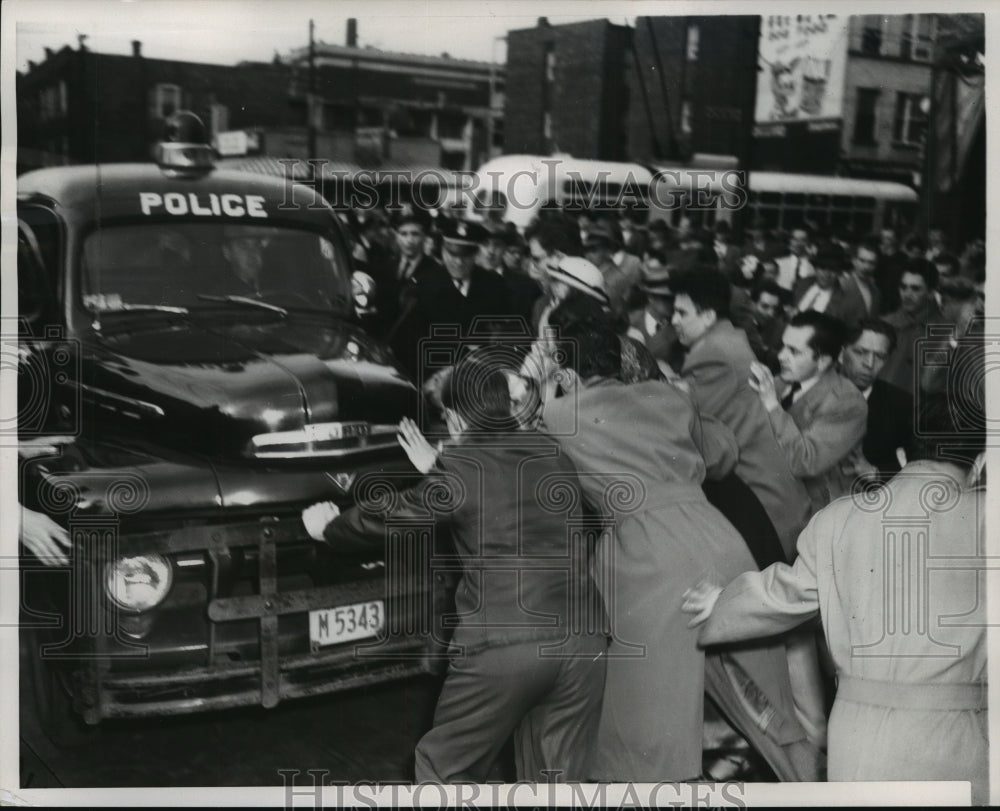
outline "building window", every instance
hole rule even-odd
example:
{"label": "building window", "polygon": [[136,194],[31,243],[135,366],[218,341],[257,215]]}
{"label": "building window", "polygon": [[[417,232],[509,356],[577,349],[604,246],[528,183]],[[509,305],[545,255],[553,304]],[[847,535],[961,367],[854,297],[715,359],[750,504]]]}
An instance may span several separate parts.
{"label": "building window", "polygon": [[556,56],[554,46],[551,42],[546,46],[545,57],[545,78],[546,82],[551,83],[555,81],[555,76]]}
{"label": "building window", "polygon": [[465,138],[466,117],[460,113],[442,113],[438,115],[437,138],[460,139]]}
{"label": "building window", "polygon": [[886,17],[879,15],[863,15],[862,20],[861,53],[867,56],[881,56],[884,37],[884,32]]}
{"label": "building window", "polygon": [[151,116],[155,118],[166,118],[181,108],[181,87],[171,84],[158,84],[152,89],[151,110]]}
{"label": "building window", "polygon": [[39,115],[42,120],[51,120],[65,116],[68,108],[67,89],[65,81],[60,80],[57,84],[51,85],[43,89],[40,93]]}
{"label": "building window", "polygon": [[229,130],[229,111],[227,106],[222,104],[212,104],[210,108],[211,130],[213,134]]}
{"label": "building window", "polygon": [[680,128],[683,135],[690,135],[692,131],[692,110],[690,100],[684,99],[681,105]]}
{"label": "building window", "polygon": [[687,61],[697,61],[699,53],[700,30],[698,24],[689,24],[687,28],[686,57]]}
{"label": "building window", "polygon": [[921,94],[897,93],[893,133],[893,141],[898,144],[909,145],[918,145],[922,143],[927,126],[927,98]]}
{"label": "building window", "polygon": [[552,137],[552,123],[551,114],[546,111],[543,115],[543,137],[549,141]]}
{"label": "building window", "polygon": [[880,92],[878,89],[858,87],[853,136],[853,143],[872,145],[876,143],[877,105]]}
{"label": "building window", "polygon": [[934,15],[918,14],[904,15],[901,45],[901,57],[905,59],[911,59],[915,61],[930,61],[932,57],[935,23]]}

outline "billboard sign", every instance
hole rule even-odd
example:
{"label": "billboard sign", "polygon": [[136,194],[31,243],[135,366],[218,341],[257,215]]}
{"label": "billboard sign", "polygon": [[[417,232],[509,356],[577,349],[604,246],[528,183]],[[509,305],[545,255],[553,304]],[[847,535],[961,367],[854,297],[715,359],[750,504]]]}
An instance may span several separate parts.
{"label": "billboard sign", "polygon": [[756,123],[789,123],[841,118],[848,44],[848,16],[823,14],[819,15],[766,15],[762,18],[758,57],[761,71],[758,75],[755,119]]}

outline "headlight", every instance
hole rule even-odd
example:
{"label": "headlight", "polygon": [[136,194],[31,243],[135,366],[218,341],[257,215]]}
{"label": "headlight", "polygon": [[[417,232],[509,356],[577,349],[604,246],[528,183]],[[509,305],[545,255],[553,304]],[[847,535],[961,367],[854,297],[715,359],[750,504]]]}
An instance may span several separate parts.
{"label": "headlight", "polygon": [[153,554],[130,557],[122,557],[106,566],[105,573],[105,588],[112,601],[120,607],[130,611],[145,611],[158,605],[166,596],[172,584],[172,570],[170,564],[162,555]]}

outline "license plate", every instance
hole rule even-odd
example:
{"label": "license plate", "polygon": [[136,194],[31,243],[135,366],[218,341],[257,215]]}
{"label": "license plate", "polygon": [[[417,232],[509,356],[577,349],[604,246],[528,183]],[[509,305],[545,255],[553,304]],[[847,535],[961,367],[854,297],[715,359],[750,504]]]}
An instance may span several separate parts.
{"label": "license plate", "polygon": [[384,602],[379,600],[310,611],[310,643],[315,648],[376,636],[385,626]]}

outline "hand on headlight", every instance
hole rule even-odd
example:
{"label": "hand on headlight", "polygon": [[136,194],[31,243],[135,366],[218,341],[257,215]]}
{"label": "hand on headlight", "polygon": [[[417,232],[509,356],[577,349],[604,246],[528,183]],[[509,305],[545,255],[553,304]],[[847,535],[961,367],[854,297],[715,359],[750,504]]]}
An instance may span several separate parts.
{"label": "hand on headlight", "polygon": [[334,502],[320,502],[303,510],[302,521],[308,533],[314,540],[321,541],[325,540],[324,532],[329,523],[335,519],[341,513],[339,508]]}

